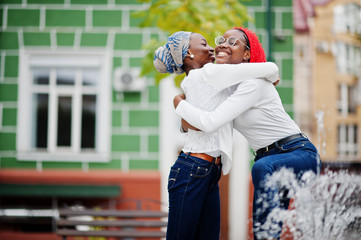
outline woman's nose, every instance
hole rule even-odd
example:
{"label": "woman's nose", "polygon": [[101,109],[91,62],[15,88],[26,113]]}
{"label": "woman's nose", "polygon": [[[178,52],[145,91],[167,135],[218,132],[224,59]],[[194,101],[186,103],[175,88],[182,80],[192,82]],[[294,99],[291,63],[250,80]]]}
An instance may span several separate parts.
{"label": "woman's nose", "polygon": [[223,48],[227,47],[224,45],[227,43],[228,45],[227,41],[224,42],[218,45],[219,47]]}

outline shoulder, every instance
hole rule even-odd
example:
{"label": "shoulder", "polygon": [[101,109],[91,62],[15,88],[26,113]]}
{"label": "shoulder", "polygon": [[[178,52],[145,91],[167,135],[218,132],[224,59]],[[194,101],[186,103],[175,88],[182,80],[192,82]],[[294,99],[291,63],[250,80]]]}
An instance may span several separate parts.
{"label": "shoulder", "polygon": [[244,83],[249,85],[253,85],[259,87],[269,86],[273,86],[273,84],[269,81],[266,80],[262,78],[251,78],[253,79],[248,79],[243,82]]}
{"label": "shoulder", "polygon": [[208,63],[204,65],[202,69],[203,71],[208,73],[212,73],[216,71],[226,70],[233,67],[232,66],[232,65],[235,66],[239,64],[218,64],[212,63]]}
{"label": "shoulder", "polygon": [[202,69],[210,69],[214,68],[217,64],[212,63],[208,63],[204,65]]}
{"label": "shoulder", "polygon": [[210,73],[218,72],[219,71],[223,71],[234,68],[236,66],[241,64],[222,64],[208,63],[204,65],[203,68],[201,68],[203,72]]}
{"label": "shoulder", "polygon": [[249,79],[245,80],[238,85],[248,86],[261,87],[265,85],[267,85],[267,81],[261,78],[251,78],[253,79]]}
{"label": "shoulder", "polygon": [[214,71],[215,69],[216,64],[212,63],[208,63],[206,64],[201,68],[196,70],[199,70],[199,73],[204,74],[210,73]]}
{"label": "shoulder", "polygon": [[188,76],[187,76],[183,79],[181,83],[181,87],[183,90],[188,89],[188,90],[192,88],[193,89],[201,88],[207,86],[208,86],[205,75],[203,72],[202,68],[198,69],[194,69],[189,72]]}
{"label": "shoulder", "polygon": [[265,91],[264,90],[268,91],[269,87],[270,87],[274,88],[272,83],[270,83],[270,82],[260,78],[253,78],[244,81],[239,84],[238,85],[236,91],[247,92],[252,92],[261,94]]}

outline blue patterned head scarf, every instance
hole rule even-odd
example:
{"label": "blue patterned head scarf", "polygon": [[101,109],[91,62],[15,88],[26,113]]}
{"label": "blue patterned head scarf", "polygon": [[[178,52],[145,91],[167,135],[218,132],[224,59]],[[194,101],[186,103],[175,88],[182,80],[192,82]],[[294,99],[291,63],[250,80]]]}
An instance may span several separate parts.
{"label": "blue patterned head scarf", "polygon": [[188,50],[189,46],[191,32],[179,31],[170,36],[166,44],[160,47],[155,51],[155,55],[153,63],[158,72],[163,73],[170,73],[181,74],[184,72],[182,68],[183,62]]}

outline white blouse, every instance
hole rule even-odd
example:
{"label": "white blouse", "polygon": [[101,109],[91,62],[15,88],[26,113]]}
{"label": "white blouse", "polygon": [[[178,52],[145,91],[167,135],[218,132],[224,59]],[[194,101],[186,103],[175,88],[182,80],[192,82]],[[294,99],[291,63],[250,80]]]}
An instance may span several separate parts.
{"label": "white blouse", "polygon": [[[210,113],[214,110],[231,95],[229,87],[247,80],[253,81],[257,78],[263,78],[269,81],[270,85],[278,79],[278,68],[274,63],[230,64],[213,64],[209,63],[200,69],[191,70],[188,76],[182,81],[181,86],[186,96],[186,101],[181,101],[181,105],[184,103],[201,112]],[[223,172],[227,174],[231,168],[232,142],[233,138],[232,134],[233,126],[231,119],[211,130],[205,131],[196,131],[189,129],[185,136],[185,144],[182,150],[185,152],[206,153],[214,157],[222,156]],[[177,114],[181,108],[176,108]],[[187,120],[189,120],[181,114],[180,116]],[[190,122],[192,125],[196,126],[194,123]]]}
{"label": "white blouse", "polygon": [[[278,140],[293,134],[301,132],[297,125],[284,110],[279,96],[277,91],[271,82],[260,79],[250,79],[241,82],[238,86],[234,86],[229,90],[234,93],[229,97],[213,111],[200,108],[190,102],[185,101],[181,101],[176,109],[176,113],[192,125],[206,133],[214,131],[228,123],[233,121],[234,128],[240,132],[247,139],[251,146],[255,151],[259,149],[267,146]],[[209,79],[207,83],[211,85],[215,84]],[[217,81],[216,86],[220,85]],[[231,141],[227,144],[231,145]]]}

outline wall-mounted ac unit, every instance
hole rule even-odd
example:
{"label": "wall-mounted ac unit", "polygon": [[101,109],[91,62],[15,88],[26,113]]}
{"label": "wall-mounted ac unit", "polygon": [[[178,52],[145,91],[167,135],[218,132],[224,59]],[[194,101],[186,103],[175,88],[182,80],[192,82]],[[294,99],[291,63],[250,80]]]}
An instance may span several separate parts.
{"label": "wall-mounted ac unit", "polygon": [[140,73],[140,68],[116,68],[114,74],[114,79],[113,83],[114,85],[114,89],[119,92],[134,91],[132,92],[138,91],[142,91],[145,89],[146,85],[146,79],[142,77],[139,77]]}
{"label": "wall-mounted ac unit", "polygon": [[328,53],[330,51],[330,47],[328,42],[326,41],[320,41],[316,43],[316,50],[321,53]]}

